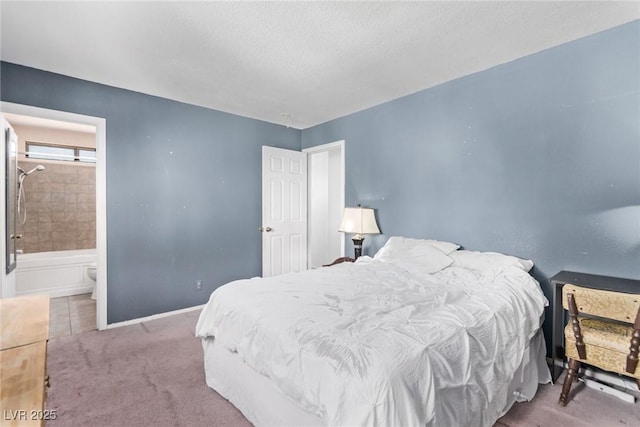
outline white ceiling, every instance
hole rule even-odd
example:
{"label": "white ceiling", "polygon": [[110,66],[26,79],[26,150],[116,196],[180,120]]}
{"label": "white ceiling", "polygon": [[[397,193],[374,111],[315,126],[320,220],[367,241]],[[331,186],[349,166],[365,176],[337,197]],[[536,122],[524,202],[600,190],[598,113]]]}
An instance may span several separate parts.
{"label": "white ceiling", "polygon": [[1,60],[10,62],[302,129],[551,47],[640,18],[640,2],[589,1],[585,2],[440,2],[434,1],[412,2],[149,2],[30,2],[2,0],[0,4],[1,26]]}

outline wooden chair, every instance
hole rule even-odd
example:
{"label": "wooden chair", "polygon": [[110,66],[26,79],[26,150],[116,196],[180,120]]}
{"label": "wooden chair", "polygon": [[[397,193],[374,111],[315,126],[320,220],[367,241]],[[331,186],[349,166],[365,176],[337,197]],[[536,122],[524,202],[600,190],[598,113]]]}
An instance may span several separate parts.
{"label": "wooden chair", "polygon": [[562,307],[569,312],[569,321],[565,329],[565,350],[569,363],[568,375],[565,379],[559,401],[561,405],[566,406],[571,386],[580,368],[581,362],[604,370],[634,378],[640,388],[640,368],[638,368],[638,355],[640,343],[640,295],[591,289],[568,284],[562,288]]}

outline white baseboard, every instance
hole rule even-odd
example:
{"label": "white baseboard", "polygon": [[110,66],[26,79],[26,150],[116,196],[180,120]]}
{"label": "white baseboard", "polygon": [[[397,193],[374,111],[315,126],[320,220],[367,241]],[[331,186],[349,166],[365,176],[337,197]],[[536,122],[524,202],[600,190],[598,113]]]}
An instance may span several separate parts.
{"label": "white baseboard", "polygon": [[141,318],[133,319],[121,322],[113,323],[107,325],[107,329],[117,328],[119,327],[131,325],[158,319],[170,316],[189,312],[202,309],[204,306],[204,304],[195,306],[172,311],[153,315]]}
{"label": "white baseboard", "polygon": [[[585,364],[581,369],[581,371],[585,377],[590,378],[636,393],[640,391],[640,389],[635,382],[633,378],[622,376],[624,375],[618,375],[601,370],[597,370],[590,366]],[[554,364],[564,369],[568,369],[568,362],[556,359]],[[551,364],[551,359],[547,357],[547,362]]]}
{"label": "white baseboard", "polygon": [[635,403],[636,397],[628,392],[620,390],[609,385],[608,384],[593,380],[587,377],[584,377],[579,379],[588,387],[611,395],[625,402],[633,404]]}
{"label": "white baseboard", "polygon": [[22,296],[40,294],[49,294],[50,298],[55,298],[91,293],[94,288],[94,284],[79,284],[81,285],[76,285],[64,287],[57,287],[43,288],[33,289],[25,291],[16,291],[16,296]]}

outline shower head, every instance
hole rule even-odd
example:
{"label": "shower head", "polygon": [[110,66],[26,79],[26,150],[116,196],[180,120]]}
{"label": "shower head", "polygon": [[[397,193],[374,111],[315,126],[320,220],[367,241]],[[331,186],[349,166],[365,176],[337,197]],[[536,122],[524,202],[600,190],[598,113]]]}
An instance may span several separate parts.
{"label": "shower head", "polygon": [[19,167],[17,168],[20,173],[24,176],[27,176],[34,172],[38,171],[42,171],[46,169],[45,168],[43,165],[37,165],[36,167],[27,172],[26,173],[23,169]]}

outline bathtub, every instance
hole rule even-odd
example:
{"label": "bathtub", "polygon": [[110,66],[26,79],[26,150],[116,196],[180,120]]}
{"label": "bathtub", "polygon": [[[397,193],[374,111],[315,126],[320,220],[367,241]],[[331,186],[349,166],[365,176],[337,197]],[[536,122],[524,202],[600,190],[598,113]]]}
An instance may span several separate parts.
{"label": "bathtub", "polygon": [[40,293],[49,293],[51,298],[87,293],[93,292],[95,284],[87,274],[87,268],[92,264],[96,263],[97,259],[96,249],[83,249],[79,250],[56,251],[22,254],[17,254],[16,279],[16,296]]}

